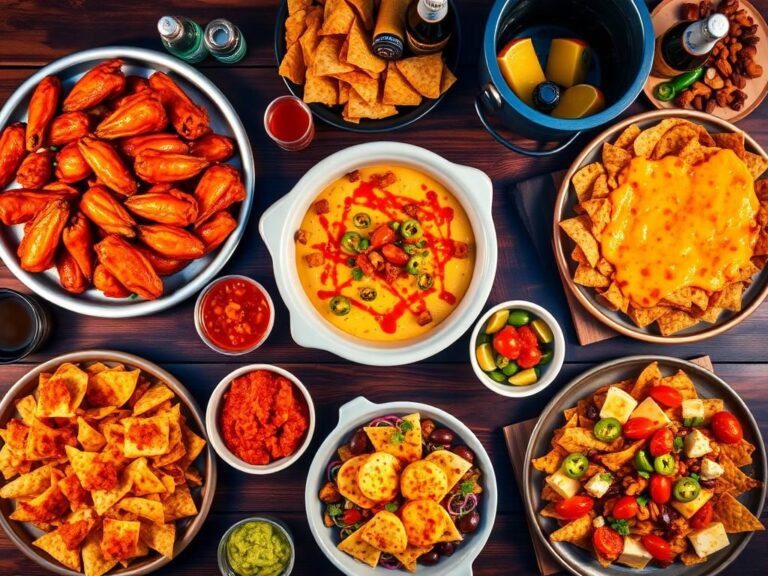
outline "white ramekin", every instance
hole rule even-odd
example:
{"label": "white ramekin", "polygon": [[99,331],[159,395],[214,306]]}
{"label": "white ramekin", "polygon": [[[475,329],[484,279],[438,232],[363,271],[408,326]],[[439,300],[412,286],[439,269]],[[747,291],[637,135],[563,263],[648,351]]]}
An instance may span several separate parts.
{"label": "white ramekin", "polygon": [[[313,402],[307,389],[293,374],[277,366],[266,364],[251,364],[237,369],[222,379],[212,392],[206,409],[205,422],[208,437],[216,453],[228,464],[234,468],[248,474],[257,475],[265,475],[275,473],[288,467],[298,460],[308,447],[311,441],[315,426],[315,411]],[[224,395],[228,390],[232,381],[240,376],[258,370],[263,370],[275,373],[288,379],[301,392],[308,408],[309,425],[303,443],[293,455],[277,460],[265,465],[255,465],[245,462],[230,451],[224,442],[219,429],[219,415]]]}
{"label": "white ramekin", "polygon": [[[274,272],[279,292],[290,313],[291,334],[295,342],[301,346],[329,351],[343,358],[363,364],[382,366],[402,365],[422,360],[444,350],[465,332],[482,309],[494,282],[497,258],[497,242],[491,210],[493,191],[491,179],[478,169],[453,163],[423,148],[398,142],[372,142],[351,147],[331,155],[311,168],[291,191],[268,209],[260,219],[259,230],[272,256]],[[411,167],[433,177],[449,190],[466,211],[474,233],[476,248],[475,266],[469,288],[453,312],[441,323],[425,335],[412,339],[386,343],[366,340],[349,335],[322,318],[304,292],[296,266],[294,235],[311,205],[326,186],[346,174],[361,167],[387,164]]]}
{"label": "white ramekin", "polygon": [[[557,321],[547,310],[532,302],[519,300],[513,300],[498,304],[486,312],[479,320],[473,329],[469,345],[469,354],[472,367],[479,380],[488,388],[498,394],[509,397],[518,398],[530,396],[539,392],[551,384],[555,379],[561,370],[565,355],[565,340],[561,329]],[[477,340],[480,332],[493,313],[505,309],[522,309],[545,321],[552,331],[554,336],[553,350],[554,354],[551,362],[542,367],[542,373],[539,379],[535,384],[527,386],[516,386],[496,382],[483,371],[478,364],[476,357]]]}

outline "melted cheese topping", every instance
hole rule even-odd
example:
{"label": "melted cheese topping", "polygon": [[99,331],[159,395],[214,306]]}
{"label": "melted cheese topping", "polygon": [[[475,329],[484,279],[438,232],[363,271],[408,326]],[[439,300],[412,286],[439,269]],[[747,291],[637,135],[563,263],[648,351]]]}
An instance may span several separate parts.
{"label": "melted cheese topping", "polygon": [[753,179],[744,163],[730,150],[719,151],[693,167],[672,155],[659,160],[650,160],[640,157],[634,157],[620,178],[621,185],[611,192],[612,218],[600,237],[602,255],[616,268],[616,281],[622,292],[638,306],[650,307],[669,294],[688,286],[717,291],[730,282],[751,257],[757,237],[756,215],[759,207]]}

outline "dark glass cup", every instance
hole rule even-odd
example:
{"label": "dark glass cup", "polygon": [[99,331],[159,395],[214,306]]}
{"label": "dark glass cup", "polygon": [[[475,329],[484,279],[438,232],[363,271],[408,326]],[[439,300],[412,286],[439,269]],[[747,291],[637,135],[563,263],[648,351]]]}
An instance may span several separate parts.
{"label": "dark glass cup", "polygon": [[33,296],[23,294],[7,288],[0,288],[0,364],[10,364],[18,361],[40,348],[48,338],[50,332],[51,322],[48,312]]}

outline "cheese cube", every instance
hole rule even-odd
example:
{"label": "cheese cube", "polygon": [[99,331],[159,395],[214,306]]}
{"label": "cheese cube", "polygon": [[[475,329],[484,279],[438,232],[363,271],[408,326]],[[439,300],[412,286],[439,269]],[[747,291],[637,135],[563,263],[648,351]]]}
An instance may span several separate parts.
{"label": "cheese cube", "polygon": [[685,453],[688,458],[699,458],[711,452],[712,448],[708,437],[699,430],[694,428],[685,438],[684,443],[684,449]]}
{"label": "cheese cube", "polygon": [[705,416],[704,402],[700,399],[687,399],[682,401],[682,415],[683,419],[690,419],[699,418],[703,419]]}
{"label": "cheese cube", "polygon": [[729,542],[723,523],[716,522],[711,524],[707,527],[689,534],[688,537],[696,553],[700,558],[704,558],[728,546]]}
{"label": "cheese cube", "polygon": [[704,458],[701,464],[701,480],[712,480],[717,478],[724,473],[724,468],[716,462],[707,458]]}
{"label": "cheese cube", "polygon": [[673,499],[669,502],[671,506],[687,519],[689,519],[714,496],[714,492],[711,490],[701,490],[699,495],[692,501],[683,503]]}
{"label": "cheese cube", "polygon": [[617,387],[611,386],[608,390],[605,401],[600,412],[600,418],[616,418],[622,425],[627,421],[637,405],[637,401],[628,393]]}
{"label": "cheese cube", "polygon": [[546,483],[557,493],[564,498],[569,498],[577,494],[581,486],[579,481],[569,477],[559,470],[545,479]]}
{"label": "cheese cube", "polygon": [[606,473],[597,473],[588,480],[584,486],[585,490],[591,495],[596,498],[602,498],[611,486],[613,479],[611,475]]}
{"label": "cheese cube", "polygon": [[665,413],[652,398],[648,397],[642,402],[638,406],[631,414],[631,418],[636,418],[641,417],[649,419],[653,423],[654,429],[659,429],[669,424],[670,420]]}
{"label": "cheese cube", "polygon": [[605,518],[602,516],[598,516],[594,518],[592,523],[594,528],[599,528],[605,526],[606,522],[605,523]]}
{"label": "cheese cube", "polygon": [[624,537],[624,545],[622,553],[616,562],[638,569],[644,569],[653,557],[644,546],[639,539],[630,536]]}

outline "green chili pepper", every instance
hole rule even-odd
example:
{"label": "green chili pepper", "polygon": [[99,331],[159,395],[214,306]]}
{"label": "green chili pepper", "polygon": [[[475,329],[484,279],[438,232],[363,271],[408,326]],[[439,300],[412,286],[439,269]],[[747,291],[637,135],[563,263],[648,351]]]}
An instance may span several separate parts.
{"label": "green chili pepper", "polygon": [[507,378],[506,377],[503,373],[497,370],[495,370],[487,374],[496,382],[505,382]]}
{"label": "green chili pepper", "polygon": [[658,84],[653,91],[654,97],[662,101],[671,101],[700,78],[704,75],[704,68],[700,67],[693,70],[683,73],[668,81]]}
{"label": "green chili pepper", "polygon": [[689,502],[695,499],[699,495],[701,490],[699,482],[695,479],[691,477],[682,477],[674,484],[673,494],[675,499],[681,502]]}
{"label": "green chili pepper", "polygon": [[365,301],[371,301],[375,300],[377,296],[377,292],[375,288],[369,287],[362,287],[359,291],[360,298]]}
{"label": "green chili pepper", "polygon": [[553,350],[545,350],[547,351],[543,351],[540,360],[539,364],[542,365],[542,364],[546,364],[552,361],[554,354]]}
{"label": "green chili pepper", "polygon": [[497,354],[495,360],[496,365],[499,369],[503,369],[510,363],[510,359],[505,356],[501,354]]}
{"label": "green chili pepper", "polygon": [[671,454],[664,454],[657,457],[654,460],[653,466],[656,472],[662,475],[667,476],[671,475],[675,472],[676,468],[676,464],[674,458]]}
{"label": "green chili pepper", "polygon": [[396,221],[391,221],[389,224],[389,226],[392,230],[397,231],[398,231],[400,227],[400,223]]}
{"label": "green chili pepper", "polygon": [[423,259],[424,258],[418,255],[415,255],[411,257],[406,265],[406,270],[409,274],[413,275],[417,275],[424,263]]}
{"label": "green chili pepper", "polygon": [[511,311],[508,318],[507,323],[515,327],[522,327],[530,322],[530,315],[527,311],[523,310],[516,309]]}
{"label": "green chili pepper", "polygon": [[503,373],[507,376],[511,376],[518,372],[519,371],[519,367],[516,362],[512,361],[510,361],[502,370]]}
{"label": "green chili pepper", "polygon": [[600,420],[595,424],[593,432],[594,436],[599,440],[605,442],[610,442],[617,439],[621,435],[622,429],[621,423],[615,418],[605,418]]}
{"label": "green chili pepper", "polygon": [[356,253],[360,251],[360,246],[362,239],[361,235],[355,232],[346,232],[342,237],[341,244],[343,249],[350,253]]}
{"label": "green chili pepper", "polygon": [[418,288],[422,290],[427,290],[433,286],[434,280],[431,274],[427,273],[423,273],[419,275],[417,282]]}
{"label": "green chili pepper", "polygon": [[589,467],[589,462],[586,456],[580,453],[570,453],[564,460],[562,466],[563,471],[569,478],[577,479],[584,475]]}
{"label": "green chili pepper", "polygon": [[357,213],[353,216],[353,222],[356,227],[360,229],[364,229],[370,226],[372,221],[370,216],[366,213],[361,212]]}
{"label": "green chili pepper", "polygon": [[412,239],[419,238],[422,233],[422,229],[421,225],[417,220],[413,219],[409,219],[404,222],[401,227],[400,231],[403,238],[408,239]]}
{"label": "green chili pepper", "polygon": [[330,301],[329,306],[332,313],[338,316],[343,316],[348,314],[351,309],[351,305],[349,299],[344,296],[339,295],[334,297]]}
{"label": "green chili pepper", "polygon": [[646,472],[652,472],[654,468],[649,456],[648,452],[645,450],[640,450],[635,454],[634,461],[635,466],[638,471]]}

